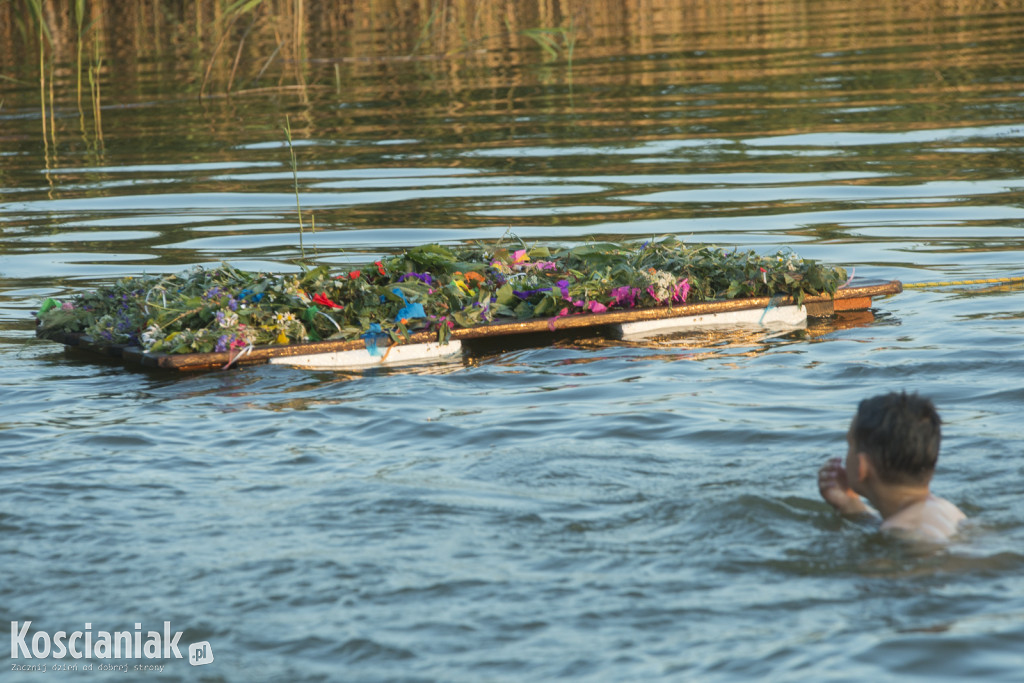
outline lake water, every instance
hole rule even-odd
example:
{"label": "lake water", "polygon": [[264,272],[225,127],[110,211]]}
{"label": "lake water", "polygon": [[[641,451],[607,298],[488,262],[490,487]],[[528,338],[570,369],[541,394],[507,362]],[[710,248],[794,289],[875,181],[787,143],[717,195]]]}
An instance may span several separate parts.
{"label": "lake water", "polygon": [[[1020,285],[928,286],[875,302],[874,313],[815,324],[804,332],[682,335],[659,345],[567,341],[550,347],[501,349],[423,371],[323,372],[264,366],[201,374],[148,373],[74,354],[34,337],[32,314],[41,301],[123,277],[228,261],[243,268],[287,271],[300,256],[334,265],[359,263],[425,242],[461,243],[512,235],[543,244],[675,235],[688,241],[771,251],[784,247],[871,278],[917,283],[1020,277],[1024,272],[1024,16],[1014,3],[961,2],[688,2],[642,2],[542,3],[390,3],[369,15],[352,3],[295,16],[296,2],[238,21],[202,83],[217,37],[201,17],[166,18],[155,2],[101,16],[105,54],[96,116],[87,82],[79,114],[71,44],[57,42],[53,130],[43,137],[35,43],[0,50],[0,294],[0,615],[40,631],[180,629],[182,646],[206,640],[216,659],[200,669],[174,658],[145,680],[671,681],[938,680],[1019,681],[1024,663],[1024,434],[1024,292]],[[845,453],[844,432],[860,398],[896,388],[933,397],[944,420],[943,454],[933,487],[972,518],[964,536],[942,551],[906,547],[838,518],[818,497],[814,472],[824,458]],[[93,660],[66,660],[86,680],[123,680]],[[285,118],[293,134],[304,230],[299,232]],[[304,25],[299,39],[273,22]]]}

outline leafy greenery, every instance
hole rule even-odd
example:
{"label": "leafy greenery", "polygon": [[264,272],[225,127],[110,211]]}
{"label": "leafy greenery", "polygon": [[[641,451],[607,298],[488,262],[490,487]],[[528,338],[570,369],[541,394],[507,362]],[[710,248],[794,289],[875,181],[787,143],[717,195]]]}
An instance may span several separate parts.
{"label": "leafy greenery", "polygon": [[389,338],[398,341],[414,331],[433,330],[444,341],[452,329],[496,322],[603,312],[616,309],[679,305],[686,302],[788,294],[801,303],[806,295],[831,294],[847,279],[843,268],[827,267],[784,251],[771,256],[712,247],[688,247],[673,238],[643,243],[589,243],[559,250],[544,246],[508,245],[457,247],[427,244],[354,270],[336,272],[323,265],[305,267],[300,274],[270,275],[246,272],[225,264],[215,270],[197,267],[178,275],[130,277],[62,302],[48,298],[38,314],[41,335],[57,338],[66,333],[83,333],[99,344],[138,345],[148,351],[166,353],[225,351],[253,345],[283,344],[330,339]]}

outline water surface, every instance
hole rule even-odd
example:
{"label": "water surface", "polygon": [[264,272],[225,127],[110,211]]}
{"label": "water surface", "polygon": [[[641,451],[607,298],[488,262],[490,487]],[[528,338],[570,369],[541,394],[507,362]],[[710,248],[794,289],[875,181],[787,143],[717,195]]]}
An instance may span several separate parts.
{"label": "water surface", "polygon": [[[80,118],[73,85],[73,50],[56,72],[55,143],[42,138],[36,63],[5,52],[0,90],[0,449],[0,612],[41,630],[154,627],[169,619],[186,642],[209,641],[216,661],[200,670],[172,660],[157,680],[391,680],[1018,680],[1024,660],[1024,506],[1020,503],[1024,296],[1019,285],[924,287],[876,303],[871,315],[850,315],[784,335],[693,333],[652,345],[568,340],[551,347],[497,349],[423,371],[313,372],[268,366],[193,375],[140,372],[34,340],[31,314],[42,300],[131,275],[230,261],[243,269],[294,270],[299,257],[335,265],[355,264],[425,242],[461,243],[509,238],[558,243],[661,236],[769,252],[784,248],[876,278],[916,283],[1020,277],[1024,243],[1023,15],[992,3],[864,3],[855,13],[840,2],[687,3],[594,3],[554,17],[488,2],[477,19],[456,2],[425,31],[431,8],[401,24],[356,9],[350,19],[306,8],[302,59],[272,61],[270,15],[259,18],[243,48],[236,84],[226,86],[241,33],[232,36],[200,99],[201,76],[214,44],[184,17],[177,43],[152,39],[160,18],[110,13],[104,31],[137,32],[137,42],[108,40],[99,130],[87,105]],[[973,519],[963,538],[940,552],[909,548],[838,519],[817,496],[814,471],[824,458],[845,452],[845,428],[860,398],[901,387],[931,395],[944,418],[943,454],[934,487]],[[284,117],[293,134],[304,228],[300,236]],[[552,56],[528,32],[540,27],[563,28]]]}

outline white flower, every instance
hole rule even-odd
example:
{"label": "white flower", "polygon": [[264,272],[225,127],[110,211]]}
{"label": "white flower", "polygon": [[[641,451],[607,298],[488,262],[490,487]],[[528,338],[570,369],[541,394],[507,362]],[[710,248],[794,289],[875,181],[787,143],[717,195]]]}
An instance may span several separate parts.
{"label": "white flower", "polygon": [[238,314],[229,310],[217,311],[216,318],[221,328],[233,328],[237,326],[239,322]]}
{"label": "white flower", "polygon": [[164,336],[160,327],[156,324],[152,324],[140,334],[140,340],[146,348],[150,348]]}
{"label": "white flower", "polygon": [[293,313],[289,312],[285,312],[283,313],[279,312],[275,314],[275,323],[279,326],[284,327],[293,322],[298,322],[296,318]]}

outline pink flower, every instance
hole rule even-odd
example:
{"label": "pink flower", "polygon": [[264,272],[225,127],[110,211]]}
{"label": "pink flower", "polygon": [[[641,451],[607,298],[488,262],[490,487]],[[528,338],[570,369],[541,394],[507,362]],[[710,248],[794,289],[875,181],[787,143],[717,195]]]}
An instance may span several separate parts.
{"label": "pink flower", "polygon": [[559,318],[564,317],[568,315],[569,311],[568,307],[564,307],[553,317],[549,319],[548,326],[550,331],[555,332],[555,323]]}
{"label": "pink flower", "polygon": [[680,303],[685,303],[690,290],[690,286],[686,277],[677,283],[673,291],[672,301]]}
{"label": "pink flower", "polygon": [[611,304],[622,306],[628,305],[631,308],[635,306],[637,297],[640,293],[640,289],[624,286],[612,290],[610,294],[612,298]]}
{"label": "pink flower", "polygon": [[585,307],[590,310],[591,313],[603,313],[607,311],[607,306],[596,301],[589,301]]}

